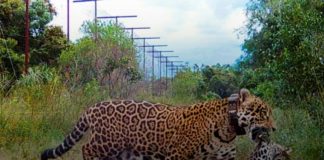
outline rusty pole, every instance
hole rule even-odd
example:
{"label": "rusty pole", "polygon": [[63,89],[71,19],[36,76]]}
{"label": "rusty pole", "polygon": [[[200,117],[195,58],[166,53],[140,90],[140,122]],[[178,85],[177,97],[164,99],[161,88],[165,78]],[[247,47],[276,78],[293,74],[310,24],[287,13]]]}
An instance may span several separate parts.
{"label": "rusty pole", "polygon": [[24,74],[28,74],[29,59],[30,55],[29,50],[30,52],[29,35],[29,22],[30,24],[29,19],[29,0],[25,0],[26,5],[25,14],[25,61],[24,70]]}
{"label": "rusty pole", "polygon": [[67,0],[67,40],[69,44],[70,38],[70,2],[69,1],[71,0]]}

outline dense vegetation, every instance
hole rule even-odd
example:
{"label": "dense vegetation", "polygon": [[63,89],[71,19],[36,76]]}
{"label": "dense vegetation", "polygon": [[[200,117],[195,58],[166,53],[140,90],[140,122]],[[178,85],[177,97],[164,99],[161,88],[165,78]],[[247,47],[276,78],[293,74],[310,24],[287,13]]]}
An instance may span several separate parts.
{"label": "dense vegetation", "polygon": [[[27,76],[22,74],[24,40],[23,41],[24,30],[23,26],[24,5],[21,0],[5,0],[0,2],[0,143],[0,159],[38,159],[41,150],[59,143],[70,130],[82,111],[90,105],[98,101],[116,98],[129,98],[142,99],[178,105],[183,104],[189,104],[209,99],[226,97],[244,87],[265,100],[273,107],[278,130],[271,135],[274,140],[293,149],[293,159],[324,159],[324,89],[324,2],[317,0],[275,0],[271,1],[257,0],[251,0],[247,5],[248,22],[241,32],[247,36],[242,47],[245,53],[234,65],[197,66],[184,69],[174,76],[171,86],[159,96],[152,96],[150,90],[150,84],[143,80],[138,64],[136,49],[129,37],[120,27],[109,23],[100,23],[96,26],[91,22],[85,22],[82,29],[86,36],[69,45],[60,27],[47,25],[56,13],[49,2],[44,0],[34,0],[31,6],[31,67]],[[239,159],[246,158],[253,145],[247,137],[240,137],[237,141],[238,145]],[[80,159],[80,143],[75,148],[67,154],[63,159]]]}

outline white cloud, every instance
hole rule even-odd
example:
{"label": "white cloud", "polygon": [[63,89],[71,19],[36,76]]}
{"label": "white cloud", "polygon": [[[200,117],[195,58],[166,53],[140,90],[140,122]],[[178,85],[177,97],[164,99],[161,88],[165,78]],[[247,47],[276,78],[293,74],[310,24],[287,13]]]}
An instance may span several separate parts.
{"label": "white cloud", "polygon": [[[121,20],[126,27],[148,26],[152,28],[148,30],[135,31],[138,36],[160,36],[161,40],[155,40],[150,43],[169,44],[168,50],[176,50],[174,54],[181,55],[180,59],[187,61],[192,64],[197,63],[212,64],[219,63],[223,64],[230,63],[234,63],[235,59],[239,57],[242,52],[239,47],[243,40],[237,38],[235,30],[242,26],[245,19],[244,8],[247,0],[230,0],[226,1],[218,0],[151,0],[103,0],[98,2],[98,16],[115,15],[138,15],[138,18],[128,19]],[[74,3],[70,0],[70,13],[71,11],[70,34],[72,39],[80,38],[82,35],[79,29],[83,21],[92,19],[94,15],[94,2]],[[55,7],[58,13],[52,24],[63,26],[64,31],[66,31],[66,1],[58,0],[51,0]]]}

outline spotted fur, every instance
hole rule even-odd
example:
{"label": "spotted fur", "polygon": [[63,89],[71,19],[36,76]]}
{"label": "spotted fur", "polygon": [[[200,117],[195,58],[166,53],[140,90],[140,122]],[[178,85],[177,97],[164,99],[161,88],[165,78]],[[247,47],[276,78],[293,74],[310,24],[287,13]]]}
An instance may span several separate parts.
{"label": "spotted fur", "polygon": [[263,129],[257,129],[259,130],[253,132],[253,137],[256,144],[254,151],[252,152],[250,156],[250,160],[288,160],[290,159],[289,155],[292,149],[282,146],[279,144],[272,142],[271,143],[269,132],[265,132],[265,130]]}
{"label": "spotted fur", "polygon": [[290,149],[276,143],[272,142],[266,143],[268,142],[261,142],[256,148],[253,153],[250,159],[251,160],[289,160],[289,154],[291,151]]}
{"label": "spotted fur", "polygon": [[111,160],[124,159],[140,159],[147,160],[152,159],[185,160],[192,159],[196,160],[205,159],[234,159],[236,153],[234,141],[237,135],[246,134],[256,127],[273,128],[271,114],[271,108],[260,99],[252,95],[246,90],[241,90],[240,95],[220,100],[209,101],[188,106],[182,106],[178,107],[151,103],[144,101],[139,102],[126,100],[122,101],[109,101],[98,103],[88,109],[81,117],[75,126],[73,130],[58,147],[44,151],[41,156],[42,160],[59,157],[66,152],[90,129],[90,139],[82,148],[82,152],[84,160],[101,159],[107,159]]}

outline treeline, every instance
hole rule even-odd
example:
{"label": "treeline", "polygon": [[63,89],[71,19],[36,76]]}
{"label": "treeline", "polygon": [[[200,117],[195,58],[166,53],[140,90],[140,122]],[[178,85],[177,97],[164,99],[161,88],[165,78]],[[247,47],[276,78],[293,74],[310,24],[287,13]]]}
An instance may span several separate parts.
{"label": "treeline", "polygon": [[302,108],[307,110],[316,122],[320,128],[324,128],[324,53],[324,2],[319,0],[288,0],[284,1],[280,0],[268,1],[259,0],[255,1],[250,1],[247,5],[247,11],[248,21],[245,28],[246,28],[247,37],[243,45],[243,49],[245,54],[238,63],[243,74],[243,85],[249,88],[255,88],[260,95],[272,101],[275,106],[282,106],[292,108]]}
{"label": "treeline", "polygon": [[[142,78],[138,68],[138,61],[134,45],[128,34],[118,25],[110,23],[98,22],[95,26],[94,22],[85,22],[81,28],[84,34],[82,38],[73,43],[68,43],[61,27],[48,25],[52,20],[56,13],[50,2],[45,0],[38,0],[32,1],[30,8],[30,59],[29,70],[30,74],[23,75],[25,42],[24,35],[24,19],[25,5],[23,1],[19,0],[5,0],[0,2],[0,60],[0,72],[1,76],[0,81],[1,86],[0,91],[3,94],[10,94],[10,89],[20,81],[26,81],[26,79],[38,81],[39,77],[47,77],[43,75],[57,74],[67,87],[71,90],[83,89],[88,83],[93,84],[98,84],[102,90],[107,90],[110,97],[120,98],[122,97],[127,98],[135,87],[133,83]],[[41,75],[35,75],[36,73]]]}
{"label": "treeline", "polygon": [[[247,11],[248,21],[245,28],[247,36],[243,45],[244,55],[239,62],[241,69],[257,71],[256,73],[259,78],[261,83],[276,83],[276,88],[272,88],[283,96],[288,95],[303,99],[309,96],[319,96],[323,94],[324,68],[324,2],[319,0],[291,0],[283,1],[279,0],[271,1],[259,1],[250,1],[247,6]],[[258,83],[255,84],[246,82],[248,87],[256,87]]]}

